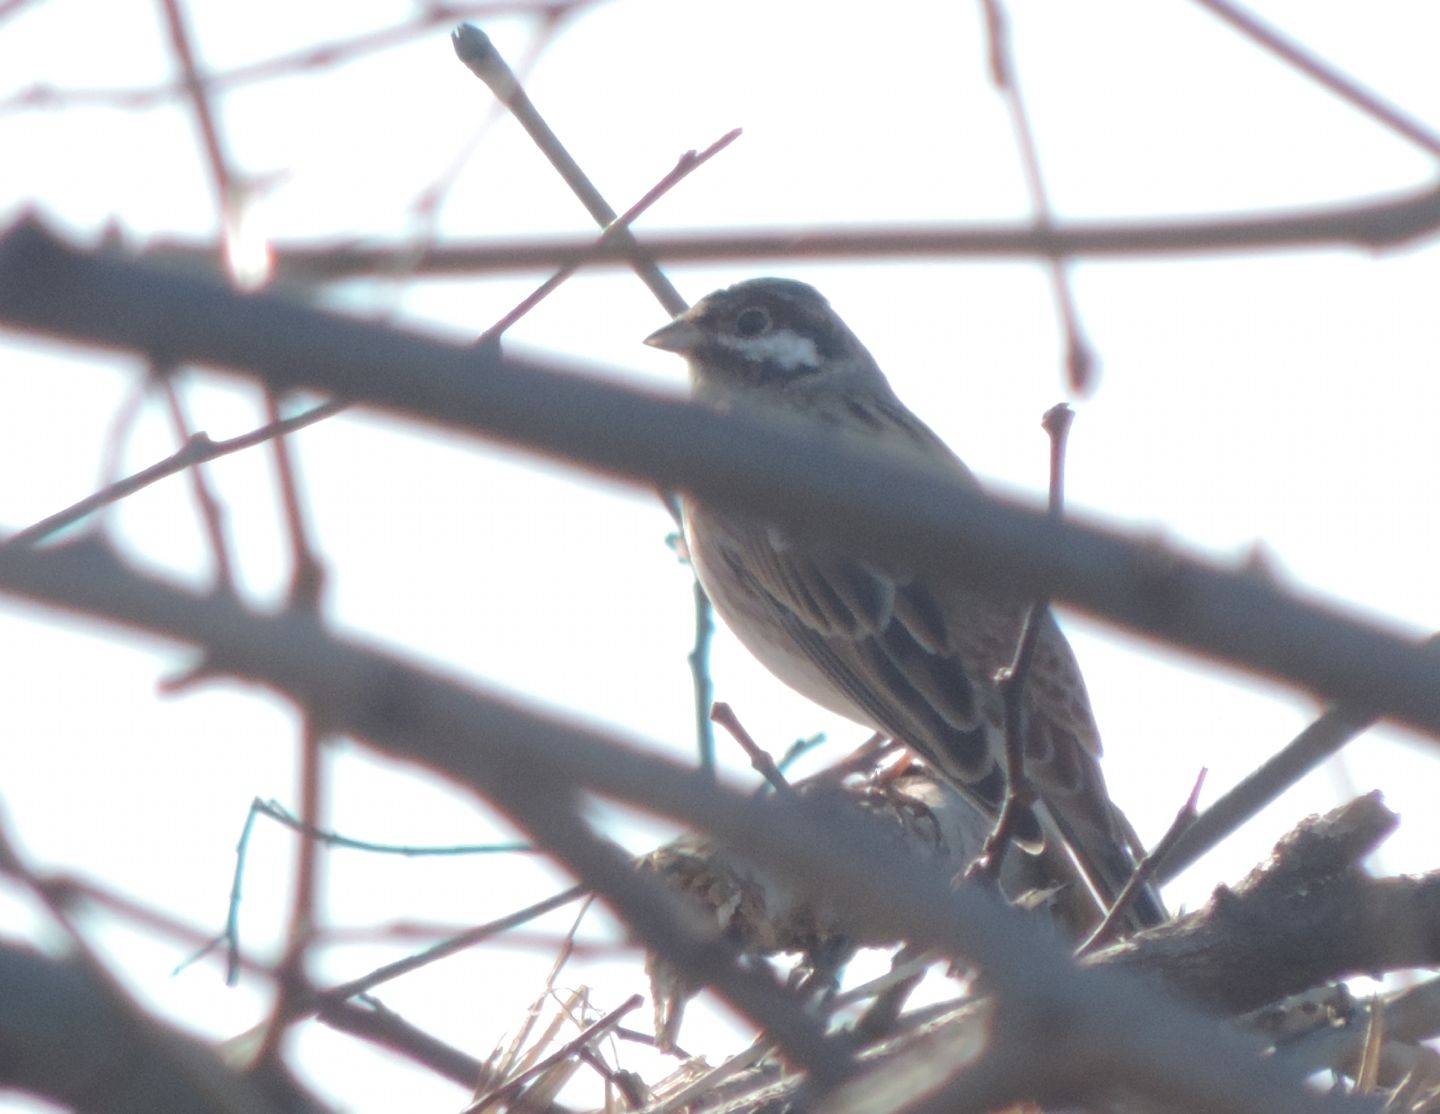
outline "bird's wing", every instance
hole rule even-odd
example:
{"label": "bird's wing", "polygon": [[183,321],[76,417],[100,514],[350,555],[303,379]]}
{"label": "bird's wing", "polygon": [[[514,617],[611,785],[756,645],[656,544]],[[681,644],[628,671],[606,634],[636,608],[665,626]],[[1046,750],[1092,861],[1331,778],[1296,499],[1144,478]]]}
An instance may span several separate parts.
{"label": "bird's wing", "polygon": [[[933,590],[925,581],[840,554],[792,545],[775,529],[726,517],[721,529],[707,528],[703,534],[718,551],[704,554],[706,562],[725,561],[732,582],[762,604],[797,653],[809,660],[841,699],[821,700],[828,705],[849,704],[858,716],[910,747],[994,815],[1004,798],[1003,705],[995,674],[1012,663],[1023,623],[1024,605],[950,586]],[[1101,872],[1100,887],[1112,899],[1133,868],[1128,826],[1108,798],[1098,761],[1099,740],[1078,665],[1059,627],[1047,611],[1025,686],[1025,769],[1064,839]],[[1035,847],[1044,841],[1041,821],[1033,817],[1017,833],[1023,842]]]}
{"label": "bird's wing", "polygon": [[702,554],[705,565],[723,561],[728,567],[727,583],[750,597],[795,652],[809,660],[833,692],[809,695],[830,706],[849,706],[855,716],[907,744],[993,814],[1003,799],[1004,774],[997,761],[1003,713],[994,685],[973,673],[956,638],[955,619],[923,583],[841,555],[793,547],[772,529],[726,518],[720,528],[704,528],[698,535],[713,550]]}

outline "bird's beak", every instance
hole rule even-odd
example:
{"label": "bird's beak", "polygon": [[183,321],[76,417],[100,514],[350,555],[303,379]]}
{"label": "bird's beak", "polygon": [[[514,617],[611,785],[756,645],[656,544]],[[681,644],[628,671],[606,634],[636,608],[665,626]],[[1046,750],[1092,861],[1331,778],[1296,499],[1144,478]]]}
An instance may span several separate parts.
{"label": "bird's beak", "polygon": [[644,344],[674,353],[685,354],[691,353],[700,346],[704,338],[702,330],[683,314],[645,338]]}

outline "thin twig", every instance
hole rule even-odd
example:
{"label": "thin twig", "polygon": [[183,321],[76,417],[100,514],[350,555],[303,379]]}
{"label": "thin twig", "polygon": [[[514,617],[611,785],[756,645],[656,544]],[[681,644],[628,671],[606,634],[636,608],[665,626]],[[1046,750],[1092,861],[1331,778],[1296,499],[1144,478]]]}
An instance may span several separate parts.
{"label": "thin twig", "polygon": [[456,856],[482,854],[535,853],[537,849],[530,843],[520,841],[472,845],[420,846],[374,842],[342,835],[333,831],[306,824],[275,801],[262,801],[257,798],[251,803],[251,813],[258,813],[304,835],[323,845],[372,853],[416,857]]}
{"label": "thin twig", "polygon": [[[272,802],[264,802],[253,800],[236,847],[236,860],[224,933],[218,940],[214,938],[176,967],[176,973],[203,957],[222,941],[227,945],[226,985],[236,986],[243,962],[239,940],[239,913],[246,858],[256,816],[266,816],[303,834],[308,841],[380,853],[402,854],[407,856],[521,851],[532,852],[536,849],[527,844],[460,846],[449,848],[420,848],[375,844],[339,836],[296,818]],[[416,954],[385,965],[364,976],[324,990],[315,990],[311,996],[314,1000],[343,1000],[480,943],[499,933],[525,923],[583,896],[583,889],[576,887],[498,920],[463,931]],[[292,1019],[314,1010],[313,1005],[291,1002],[288,1017]]]}
{"label": "thin twig", "polygon": [[292,1020],[306,1013],[311,1013],[324,1001],[343,1000],[369,991],[382,984],[481,943],[514,927],[528,922],[586,896],[587,892],[583,886],[576,886],[513,913],[467,930],[411,956],[383,965],[360,977],[322,989],[315,990],[312,1003],[295,1003],[296,1012],[290,1016]]}
{"label": "thin twig", "polygon": [[1100,923],[1076,951],[1077,956],[1085,956],[1096,950],[1110,939],[1126,911],[1154,875],[1176,843],[1195,822],[1198,810],[1198,799],[1208,771],[1202,767],[1187,798],[1164,835],[1134,870]]}
{"label": "thin twig", "polygon": [[[825,744],[827,740],[825,733],[821,732],[808,737],[796,739],[787,748],[777,763],[777,767],[782,773],[807,753]],[[884,736],[877,736],[883,740]]]}
{"label": "thin twig", "polygon": [[[436,26],[453,24],[458,19],[494,18],[515,15],[536,16],[550,26],[594,4],[599,0],[556,0],[538,5],[531,0],[499,0],[495,2],[463,4],[439,3],[418,6],[415,16],[390,26],[280,54],[211,74],[206,81],[211,92],[226,92],[249,85],[323,69],[332,69],[367,55],[389,50],[430,34]],[[31,110],[97,107],[134,110],[150,108],[184,96],[188,92],[183,82],[167,82],[151,86],[96,88],[58,88],[37,83],[0,101],[0,114]],[[0,16],[8,15],[31,0],[7,0],[0,4]]]}
{"label": "thin twig", "polygon": [[[235,592],[234,563],[231,556],[231,548],[220,503],[210,484],[204,466],[197,465],[187,471],[192,492],[215,565],[215,586],[218,591]],[[152,381],[157,384],[165,403],[176,441],[183,445],[193,442],[188,419],[174,381],[173,369],[155,368],[152,372]]]}
{"label": "thin twig", "polygon": [[[421,187],[405,208],[408,232],[405,236],[406,250],[393,254],[384,273],[376,276],[377,281],[388,284],[391,302],[389,317],[396,311],[398,293],[403,283],[414,278],[414,262],[436,245],[440,234],[440,217],[443,204],[451,194],[484,138],[503,113],[503,106],[496,105],[477,124],[466,139],[459,144],[446,166]],[[526,74],[541,58],[560,30],[566,16],[574,10],[569,6],[562,4],[552,7],[539,9],[538,27],[530,39],[519,67]],[[431,8],[426,15],[432,22],[448,10],[442,5]],[[452,11],[453,16],[458,17],[463,13]]]}
{"label": "thin twig", "polygon": [[[255,1064],[279,1058],[283,1036],[296,1011],[295,1003],[313,1001],[313,989],[305,976],[306,959],[318,920],[319,868],[318,846],[312,839],[297,840],[293,890],[284,952],[278,965],[278,993],[262,1029]],[[302,821],[312,827],[319,827],[324,777],[323,751],[325,735],[313,710],[307,710],[302,719],[299,777]],[[294,605],[310,611],[301,601],[294,601]]]}
{"label": "thin twig", "polygon": [[[670,316],[678,316],[689,305],[655,262],[638,246],[629,224],[672,185],[737,139],[741,129],[733,129],[701,154],[689,151],[666,178],[623,218],[619,217],[549,126],[493,43],[480,29],[469,23],[457,27],[451,37],[457,57],[507,107],[604,232],[594,254],[609,243],[622,249],[635,272]],[[715,742],[709,714],[714,692],[708,663],[714,622],[710,602],[697,577],[693,590],[694,638],[688,657],[692,678],[698,763],[704,776],[715,777]],[[662,488],[657,494],[677,525],[684,525],[678,494]],[[556,284],[586,260],[578,258],[554,280]],[[481,344],[494,340],[499,331],[481,336]],[[533,297],[537,301],[549,291],[543,286]],[[526,302],[511,313],[523,313],[532,303]]]}
{"label": "thin twig", "polygon": [[[176,454],[106,488],[12,535],[4,544],[33,544],[159,480],[196,465],[258,445],[342,412],[350,405],[345,400],[330,400],[294,417],[279,420],[272,399],[267,399],[271,421],[246,435],[218,442],[198,433]],[[701,152],[686,152],[671,171],[622,216],[614,233],[607,229],[598,240],[590,242],[523,304],[485,332],[487,336],[508,327],[574,271],[626,232],[626,227],[679,182],[739,137],[737,128]],[[707,602],[700,596],[696,603],[696,641],[691,655],[700,712],[697,718],[703,767],[713,770],[713,740],[706,717],[710,694],[707,662],[710,621]],[[204,90],[207,86],[193,70],[193,58],[187,80],[194,90],[195,107],[211,158],[212,173],[222,195],[228,191],[230,179]],[[296,558],[292,587],[318,594],[318,564]],[[560,4],[547,11],[552,23],[572,6]],[[172,22],[172,34],[184,35],[183,23]],[[294,524],[299,518],[291,509],[286,515]],[[681,300],[672,312],[680,312],[685,307]],[[673,517],[679,512],[668,499]],[[213,79],[207,84],[213,88],[219,79]],[[292,539],[300,536],[292,527]],[[662,306],[672,304],[662,297]]]}
{"label": "thin twig", "polygon": [[[318,610],[324,582],[324,568],[316,554],[302,507],[294,460],[286,435],[279,433],[269,441],[284,514],[283,518],[289,542],[291,569],[289,592],[290,601],[297,606]],[[264,393],[267,424],[274,429],[282,422],[277,393],[268,388]]]}
{"label": "thin twig", "polygon": [[586,253],[556,271],[512,309],[484,331],[477,343],[483,344],[495,340],[586,264],[603,246],[629,234],[628,230],[638,218],[690,174],[734,142],[742,133],[736,127],[702,151],[688,151],[681,156],[674,167],[631,207],[604,227],[602,233]]}
{"label": "thin twig", "polygon": [[587,895],[582,901],[571,926],[562,940],[545,981],[547,992],[553,988],[560,974],[574,953],[576,937],[584,920],[594,905],[594,895]]}
{"label": "thin twig", "polygon": [[[235,864],[227,908],[226,924],[223,937],[227,947],[226,974],[225,980],[227,985],[233,987],[238,984],[241,952],[239,932],[240,922],[239,914],[246,861],[256,813],[253,809],[248,813],[236,846]],[[194,962],[208,951],[208,946],[177,967],[177,971]]]}
{"label": "thin twig", "polygon": [[714,684],[709,665],[712,641],[715,628],[712,605],[697,575],[692,586],[693,639],[691,648],[687,655],[687,664],[691,675],[698,763],[702,775],[713,781],[716,776],[716,749],[709,711],[714,705]]}
{"label": "thin twig", "polygon": [[944,957],[933,949],[919,950],[901,948],[894,957],[890,969],[883,974],[838,994],[831,1004],[832,1008],[839,1009],[873,997],[910,978],[917,973],[922,973]]}
{"label": "thin twig", "polygon": [[[471,23],[458,26],[452,35],[452,42],[458,57],[494,94],[511,112],[600,227],[608,228],[617,222],[617,214],[599,192],[538,111],[516,76],[485,34]],[[637,274],[671,317],[684,312],[689,305],[623,226],[614,236],[614,242],[626,255]]]}
{"label": "thin twig", "polygon": [[[1354,705],[1336,705],[1304,729],[1292,741],[1239,782],[1196,819],[1156,865],[1156,879],[1162,883],[1173,879],[1249,820],[1299,780],[1373,725],[1379,717]],[[1432,635],[1423,646],[1426,653],[1440,658],[1440,634]]]}
{"label": "thin twig", "polygon": [[[178,974],[200,956],[214,950],[219,941],[212,935],[194,926],[184,924],[168,914],[90,880],[72,875],[36,877],[36,883],[54,896],[54,900],[63,907],[76,901],[83,900],[144,928],[148,932],[166,936],[182,943],[200,948],[197,955],[176,966],[171,975]],[[246,970],[265,978],[275,978],[273,965],[237,957],[238,964]]]}
{"label": "thin twig", "polygon": [[205,161],[220,210],[222,231],[228,241],[235,234],[240,213],[235,180],[210,100],[208,82],[201,74],[195,55],[192,36],[179,0],[160,0],[169,34],[171,47],[180,66],[185,97],[189,101],[201,136],[206,157]]}
{"label": "thin twig", "polygon": [[[578,987],[561,996],[556,994],[552,979],[547,979],[542,990],[531,1002],[524,1014],[521,1023],[514,1028],[503,1048],[497,1048],[486,1061],[495,1082],[484,1080],[481,1086],[493,1086],[529,1068],[541,1055],[544,1049],[555,1042],[577,1002],[582,1003],[588,988]],[[537,1037],[532,1040],[532,1034],[541,1018],[543,1009],[553,997],[557,1008]]]}
{"label": "thin twig", "polygon": [[1337,705],[1309,725],[1280,751],[1260,765],[1198,816],[1157,863],[1154,876],[1159,883],[1169,882],[1215,847],[1306,774],[1370,727],[1377,720],[1374,715]]}
{"label": "thin twig", "polygon": [[1365,114],[1434,155],[1440,156],[1440,136],[1400,108],[1384,100],[1315,54],[1263,22],[1258,17],[1225,0],[1195,0],[1199,5],[1241,32],[1248,38]]}
{"label": "thin twig", "polygon": [[[1025,688],[1041,633],[1049,616],[1049,596],[1036,600],[1026,609],[1014,657],[1000,684],[1004,707],[1006,790],[1000,812],[971,874],[998,883],[1004,857],[1020,823],[1037,799],[1037,793],[1024,768],[1024,741],[1027,728],[1025,710]],[[1055,521],[1063,520],[1065,451],[1074,412],[1063,402],[1049,409],[1041,420],[1050,443],[1048,515]]]}
{"label": "thin twig", "polygon": [[[833,784],[857,774],[871,775],[876,773],[883,758],[901,747],[895,741],[876,731],[863,743],[838,760],[828,764],[818,772],[805,778],[801,785],[821,780]],[[782,776],[791,764],[808,751],[826,742],[824,733],[792,743],[775,767]],[[755,796],[763,796],[775,788],[767,781],[756,788]],[[885,774],[904,767],[896,765],[889,768]],[[908,763],[908,751],[904,760]]]}
{"label": "thin twig", "polygon": [[980,854],[967,875],[998,884],[1004,859],[1022,821],[1029,816],[1031,807],[1037,799],[1036,791],[1024,768],[1024,734],[1026,723],[1024,704],[1024,684],[1031,667],[1048,600],[1042,600],[1026,608],[1016,653],[1000,684],[1004,710],[1005,793],[1000,810]]}
{"label": "thin twig", "polygon": [[[160,480],[218,458],[255,447],[343,412],[351,403],[337,397],[291,417],[273,420],[243,435],[215,442],[202,432],[194,435],[176,453],[129,476],[110,483],[100,490],[10,536],[1,545],[33,545]],[[738,132],[733,131],[700,152],[686,152],[671,171],[621,218],[621,222],[635,219],[672,187],[734,140]],[[561,269],[560,274],[571,275],[577,267],[599,256],[611,239],[605,233],[589,241]],[[703,667],[710,626],[708,614],[702,616],[697,602],[696,646],[701,652],[699,660]],[[704,704],[700,717],[707,725],[701,735],[708,736],[709,689],[700,694],[697,678],[697,704]],[[544,290],[555,281],[553,277],[540,287]],[[514,311],[505,320],[513,326]],[[701,675],[708,686],[708,670]]]}
{"label": "thin twig", "polygon": [[752,765],[778,793],[793,794],[793,789],[769,754],[755,742],[729,704],[718,700],[713,706],[710,717],[713,722],[720,724],[745,751]]}
{"label": "thin twig", "polygon": [[[1019,151],[1036,226],[1044,230],[1054,229],[1054,220],[1028,113],[1021,90],[1013,55],[1009,24],[1000,0],[982,0],[989,50],[991,80],[1000,92],[1008,111]],[[1052,290],[1065,338],[1067,376],[1071,390],[1084,395],[1093,384],[1095,361],[1094,352],[1081,327],[1066,260],[1062,255],[1052,255],[1047,261]]]}
{"label": "thin twig", "polygon": [[1042,417],[1042,426],[1050,440],[1047,507],[1050,515],[1057,520],[1063,518],[1065,499],[1065,465],[1068,437],[1074,418],[1074,410],[1064,402],[1050,408]]}
{"label": "thin twig", "polygon": [[[651,257],[669,263],[846,259],[923,259],[981,261],[1059,256],[1098,259],[1132,259],[1341,247],[1369,251],[1398,248],[1435,235],[1440,228],[1440,187],[1356,201],[1224,217],[1185,216],[1130,221],[1072,220],[1047,229],[1028,222],[1021,224],[943,224],[875,227],[794,227],[646,233],[638,242]],[[529,238],[452,244],[423,251],[414,260],[414,274],[430,277],[512,274],[570,263],[591,241],[568,237]],[[333,242],[272,245],[277,276],[298,283],[331,282],[384,274],[396,252],[409,252],[407,245],[373,246]],[[143,258],[185,266],[214,266],[219,256],[214,245],[158,240],[144,250]],[[618,244],[602,247],[587,265],[592,268],[629,266],[629,258]]]}
{"label": "thin twig", "polygon": [[309,988],[291,995],[284,1004],[283,1021],[293,1022],[307,1016],[324,1014],[333,1007],[342,1005],[353,997],[364,995],[377,986],[489,939],[500,933],[558,908],[584,895],[584,888],[575,887],[553,897],[495,921],[468,930],[419,953],[380,967],[366,975],[322,990]]}
{"label": "thin twig", "polygon": [[582,1031],[579,1035],[552,1054],[536,1063],[524,1072],[477,1099],[462,1109],[462,1114],[477,1114],[488,1107],[514,1096],[526,1082],[552,1067],[577,1054],[579,1050],[602,1036],[643,1002],[643,996],[637,993],[628,998],[622,1005]]}
{"label": "thin twig", "polygon": [[269,424],[233,438],[216,441],[203,432],[194,434],[176,453],[120,480],[111,483],[81,500],[11,535],[0,546],[31,546],[109,506],[157,482],[197,465],[259,445],[278,435],[298,430],[341,412],[349,403],[339,401],[328,401],[280,422]]}
{"label": "thin twig", "polygon": [[873,996],[874,1000],[853,1027],[857,1042],[863,1045],[890,1033],[899,1017],[905,1002],[931,966],[940,957],[932,950],[905,945],[892,957],[890,970],[884,975],[836,997],[830,1004],[833,1011],[850,1002]]}
{"label": "thin twig", "polygon": [[[442,204],[450,194],[493,124],[503,117],[504,107],[496,104],[478,123],[445,167],[423,186],[407,207],[407,215],[418,234],[409,241],[414,247],[407,256],[397,257],[395,272],[387,278],[412,278],[411,264],[414,258],[436,242],[440,232],[439,220]],[[561,31],[564,21],[576,9],[564,3],[538,10],[538,26],[530,38],[518,67],[521,74],[529,74]],[[434,6],[426,12],[427,21],[439,22],[446,13],[444,6]],[[464,16],[462,12],[451,9],[446,24]]]}

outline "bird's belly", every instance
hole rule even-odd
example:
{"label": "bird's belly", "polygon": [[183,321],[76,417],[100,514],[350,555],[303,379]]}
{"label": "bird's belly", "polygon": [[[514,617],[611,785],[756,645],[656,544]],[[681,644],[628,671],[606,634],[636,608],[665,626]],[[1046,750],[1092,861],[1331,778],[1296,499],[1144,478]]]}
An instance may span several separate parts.
{"label": "bird's belly", "polygon": [[717,565],[726,558],[702,541],[707,532],[702,530],[699,538],[691,528],[692,517],[706,512],[686,507],[686,538],[690,561],[716,612],[746,649],[782,682],[825,709],[872,729],[882,729],[840,689],[825,671],[815,665],[784,627],[773,604],[758,590],[748,590],[743,580],[734,576],[717,575]]}

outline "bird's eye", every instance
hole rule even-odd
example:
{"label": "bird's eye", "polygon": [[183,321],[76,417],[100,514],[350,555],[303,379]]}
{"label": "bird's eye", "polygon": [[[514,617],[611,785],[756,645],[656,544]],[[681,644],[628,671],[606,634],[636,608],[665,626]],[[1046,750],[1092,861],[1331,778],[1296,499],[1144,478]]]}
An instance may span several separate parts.
{"label": "bird's eye", "polygon": [[743,337],[755,337],[766,331],[770,325],[770,317],[766,311],[758,307],[749,307],[741,312],[737,317],[735,323],[736,332]]}

